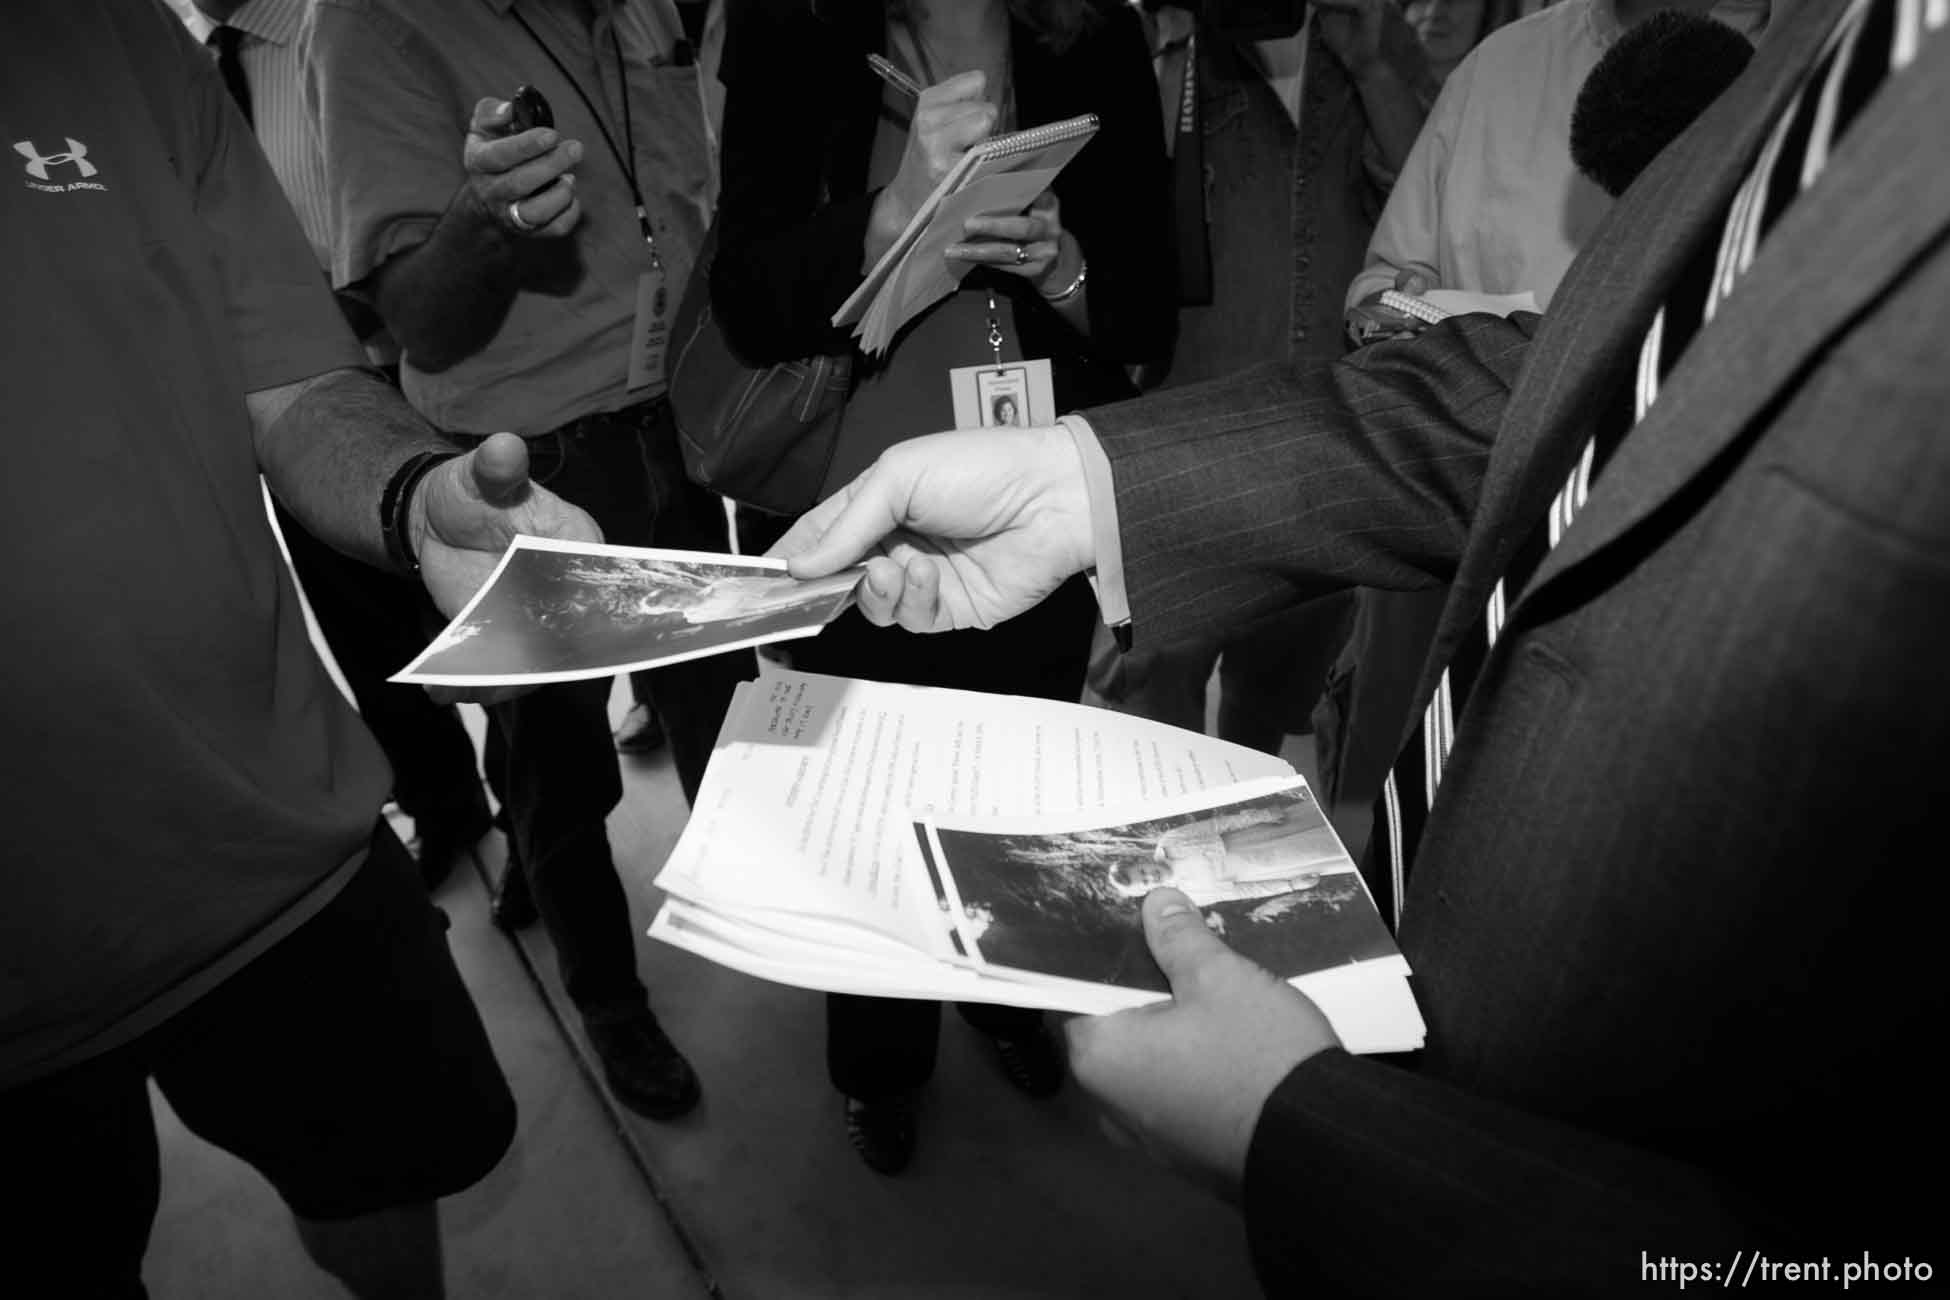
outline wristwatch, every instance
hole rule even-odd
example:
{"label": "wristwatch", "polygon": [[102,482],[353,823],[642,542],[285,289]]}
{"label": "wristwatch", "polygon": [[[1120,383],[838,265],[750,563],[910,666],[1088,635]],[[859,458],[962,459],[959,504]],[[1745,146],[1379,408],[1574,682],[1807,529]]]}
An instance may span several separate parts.
{"label": "wristwatch", "polygon": [[413,492],[424,477],[440,464],[461,454],[457,451],[421,451],[410,457],[397,468],[387,483],[379,502],[379,516],[382,539],[389,560],[398,571],[416,576],[421,568],[413,547],[409,529],[410,507]]}

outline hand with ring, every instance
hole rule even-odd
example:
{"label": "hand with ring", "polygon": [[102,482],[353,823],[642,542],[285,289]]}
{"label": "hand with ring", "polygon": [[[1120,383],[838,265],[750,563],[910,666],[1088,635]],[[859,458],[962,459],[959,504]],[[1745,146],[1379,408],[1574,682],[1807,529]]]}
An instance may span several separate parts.
{"label": "hand with ring", "polygon": [[983,266],[1022,277],[1047,296],[1057,294],[1074,281],[1083,264],[1083,253],[1075,238],[1062,228],[1059,202],[1053,192],[1045,191],[1023,214],[971,218],[964,224],[964,240],[945,248],[945,256],[953,261]]}
{"label": "hand with ring", "polygon": [[480,218],[516,238],[557,238],[570,233],[582,215],[573,172],[583,153],[578,140],[562,138],[554,128],[540,127],[508,135],[512,114],[508,101],[487,97],[476,104],[464,147],[464,164],[467,175],[465,195]]}

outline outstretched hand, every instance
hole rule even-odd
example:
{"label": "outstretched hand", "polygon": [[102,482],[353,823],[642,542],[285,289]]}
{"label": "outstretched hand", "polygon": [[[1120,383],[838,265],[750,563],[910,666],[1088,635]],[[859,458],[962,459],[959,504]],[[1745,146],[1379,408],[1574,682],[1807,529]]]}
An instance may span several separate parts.
{"label": "outstretched hand", "polygon": [[469,453],[440,464],[423,478],[409,505],[409,528],[424,582],[442,614],[451,617],[462,609],[492,572],[517,534],[581,542],[601,542],[601,530],[587,513],[529,480],[526,443],[515,434],[495,434]]}
{"label": "outstretched hand", "polygon": [[[409,504],[408,527],[424,584],[443,616],[457,614],[488,579],[517,534],[581,542],[601,542],[601,530],[587,513],[529,480],[526,442],[512,433],[492,435],[471,452],[438,465],[422,479]],[[470,692],[428,687],[430,694],[443,701],[470,699],[485,703],[521,693],[520,688]]]}
{"label": "outstretched hand", "polygon": [[1254,1129],[1266,1099],[1297,1064],[1340,1041],[1325,1017],[1306,996],[1232,950],[1208,929],[1199,910],[1178,890],[1161,887],[1145,897],[1142,912],[1147,943],[1171,986],[1173,1000],[1102,1017],[1079,1017],[1066,1024],[1071,1073],[1081,1087],[1107,1109],[1111,1120],[1160,1161],[1229,1196],[1237,1193]]}
{"label": "outstretched hand", "polygon": [[890,448],[866,472],[800,519],[769,553],[787,560],[794,577],[819,578],[866,559],[867,574],[857,600],[869,621],[924,632],[992,626],[1037,604],[1071,576],[1093,564],[1090,512],[1081,459],[1068,430],[1059,427],[960,431],[912,439]]}

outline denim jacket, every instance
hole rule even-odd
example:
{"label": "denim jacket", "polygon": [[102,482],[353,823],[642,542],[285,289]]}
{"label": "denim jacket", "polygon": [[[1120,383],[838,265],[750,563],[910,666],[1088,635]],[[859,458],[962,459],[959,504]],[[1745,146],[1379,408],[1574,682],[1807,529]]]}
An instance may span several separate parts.
{"label": "denim jacket", "polygon": [[[1252,47],[1195,21],[1183,10],[1167,6],[1150,15],[1149,27],[1169,133],[1179,120],[1187,51],[1195,51],[1195,90],[1203,158],[1205,210],[1212,246],[1212,303],[1181,306],[1180,337],[1168,381],[1174,385],[1210,378],[1265,360],[1333,359],[1345,350],[1340,299],[1362,262],[1370,234],[1393,180],[1373,143],[1361,99],[1351,79],[1313,26],[1308,27],[1299,129],[1266,83]],[[1426,68],[1403,70],[1410,83],[1427,80]]]}

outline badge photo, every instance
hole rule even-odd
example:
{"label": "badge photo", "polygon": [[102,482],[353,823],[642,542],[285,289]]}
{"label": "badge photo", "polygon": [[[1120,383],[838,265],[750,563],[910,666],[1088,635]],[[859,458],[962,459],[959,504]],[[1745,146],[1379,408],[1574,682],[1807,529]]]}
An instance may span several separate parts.
{"label": "badge photo", "polygon": [[1047,358],[954,368],[950,373],[956,428],[965,429],[1042,426],[1055,422],[1056,412],[1049,363]]}

